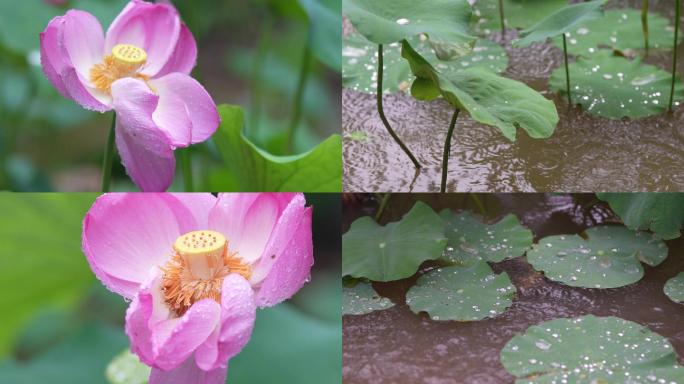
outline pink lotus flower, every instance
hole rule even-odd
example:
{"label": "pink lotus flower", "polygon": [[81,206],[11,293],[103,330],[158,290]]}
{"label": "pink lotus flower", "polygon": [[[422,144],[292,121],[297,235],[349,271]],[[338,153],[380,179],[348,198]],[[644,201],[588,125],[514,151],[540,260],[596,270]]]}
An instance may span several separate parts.
{"label": "pink lotus flower", "polygon": [[257,307],[269,307],[291,297],[308,281],[313,260],[311,225],[311,208],[306,208],[303,194],[267,193],[222,194],[217,198],[210,194],[166,194],[116,193],[99,196],[84,219],[82,243],[83,250],[94,273],[108,289],[132,301],[127,311],[125,328],[135,354],[146,364],[153,368],[149,384],[216,384],[225,382],[228,360],[239,352],[250,339]]}
{"label": "pink lotus flower", "polygon": [[124,165],[133,181],[144,191],[164,191],[171,185],[175,171],[174,149],[205,141],[215,132],[219,123],[219,116],[213,99],[196,80],[188,76],[196,62],[197,49],[195,40],[188,28],[182,23],[176,10],[172,5],[147,3],[141,0],[132,0],[111,24],[105,37],[101,26],[93,15],[79,10],[70,10],[64,16],[54,17],[40,35],[42,68],[48,79],[64,97],[72,99],[85,108],[101,112],[115,110],[117,114],[116,143]]}

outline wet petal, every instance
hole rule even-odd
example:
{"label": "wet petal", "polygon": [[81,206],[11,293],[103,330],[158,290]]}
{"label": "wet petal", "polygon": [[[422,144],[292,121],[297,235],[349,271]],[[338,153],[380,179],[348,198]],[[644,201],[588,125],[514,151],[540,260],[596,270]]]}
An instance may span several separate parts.
{"label": "wet petal", "polygon": [[104,54],[104,36],[102,28],[98,20],[92,14],[78,10],[69,10],[64,17],[63,29],[61,30],[63,47],[65,50],[74,66],[82,78],[89,79],[91,68],[96,64],[102,61]]}
{"label": "wet petal", "polygon": [[172,254],[172,244],[179,235],[199,228],[189,208],[173,195],[160,194],[114,193],[102,195],[98,198],[85,216],[83,224],[82,247],[91,268],[107,288],[129,299],[133,298],[140,285],[148,276],[151,270],[164,264]]}
{"label": "wet petal", "polygon": [[227,373],[227,367],[217,369],[210,371],[204,371],[197,367],[193,358],[188,358],[183,364],[172,370],[168,371],[163,371],[153,367],[149,380],[149,384],[225,384]]}
{"label": "wet petal", "polygon": [[196,64],[197,54],[197,47],[196,42],[192,34],[185,24],[181,24],[180,35],[173,53],[165,65],[154,77],[161,77],[167,74],[175,72],[189,75]]}
{"label": "wet petal", "polygon": [[208,224],[208,217],[211,210],[217,201],[216,197],[210,193],[173,193],[173,196],[182,202],[192,213],[199,228],[207,228]]}

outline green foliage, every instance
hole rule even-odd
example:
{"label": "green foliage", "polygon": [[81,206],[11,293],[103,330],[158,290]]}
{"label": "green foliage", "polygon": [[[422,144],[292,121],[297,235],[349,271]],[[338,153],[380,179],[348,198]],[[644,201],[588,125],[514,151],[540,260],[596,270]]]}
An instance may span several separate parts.
{"label": "green foliage", "polygon": [[322,62],[334,70],[339,72],[341,69],[341,60],[339,52],[341,51],[341,45],[342,27],[340,22],[341,16],[341,10],[339,2],[335,3],[327,4],[318,0],[298,0],[300,4],[305,10],[309,18],[312,50],[315,56]]}
{"label": "green foliage", "polygon": [[[568,0],[503,0],[506,24],[506,28],[527,28],[535,24],[551,14],[564,7],[568,4]],[[478,0],[473,6],[473,17],[474,27],[478,32],[486,34],[500,30],[499,0]]]}
{"label": "green foliage", "polygon": [[435,46],[441,59],[452,59],[468,52],[476,39],[470,35],[468,25],[471,15],[471,9],[467,0],[425,0],[421,1],[407,0],[343,0],[343,13],[347,16],[358,32],[370,41],[376,44],[386,44],[398,42],[405,39],[422,34],[427,34],[430,40]]}
{"label": "green foliage", "polygon": [[[576,62],[569,65],[570,76],[573,86],[571,91],[573,103],[580,104],[586,112],[598,116],[617,119],[624,117],[636,118],[657,115],[665,112],[669,101],[671,74],[652,65],[642,64],[640,57],[632,60],[617,56],[613,56],[611,52],[606,50],[601,51],[588,58],[581,58]],[[565,68],[558,68],[551,75],[549,84],[552,89],[564,95],[566,90]],[[678,75],[675,90],[675,101],[684,100],[684,86]]]}
{"label": "green foliage", "polygon": [[486,224],[477,219],[473,214],[467,211],[457,214],[450,210],[443,210],[440,214],[445,223],[445,233],[448,239],[448,247],[443,259],[451,263],[462,265],[470,265],[478,261],[487,261],[498,262],[511,258],[523,255],[533,244],[533,235],[530,230],[522,226],[515,215],[510,214],[493,224]]}
{"label": "green foliage", "polygon": [[425,260],[435,260],[442,256],[447,240],[444,236],[444,224],[438,215],[428,206],[421,202],[416,202],[412,209],[399,221],[380,226],[371,217],[362,217],[353,222],[349,231],[343,235],[342,276],[348,275],[359,278],[366,278],[376,281],[392,281],[408,277],[414,274]]}
{"label": "green foliage", "polygon": [[593,288],[613,288],[628,285],[640,280],[644,273],[641,262],[651,266],[659,265],[667,256],[668,250],[663,241],[653,237],[644,232],[635,232],[621,226],[597,226],[585,230],[587,240],[577,235],[558,235],[542,238],[534,248],[527,253],[527,258],[536,270],[544,272],[547,278],[573,286]]}
{"label": "green foliage", "polygon": [[371,284],[367,282],[359,281],[351,287],[343,286],[342,315],[361,315],[373,312],[374,311],[387,309],[393,307],[394,303],[387,298],[385,298],[376,293]]}
{"label": "green foliage", "polygon": [[[590,56],[598,52],[600,48],[608,48],[626,53],[630,51],[643,49],[643,34],[641,26],[641,12],[635,9],[624,8],[605,11],[605,18],[591,20],[577,25],[567,35],[568,52],[573,55]],[[674,35],[673,28],[667,19],[651,11],[649,15],[649,44],[652,49],[672,49]],[[562,50],[562,38],[554,38],[554,44]]]}
{"label": "green foliage", "polygon": [[94,277],[81,250],[81,223],[85,213],[95,199],[95,195],[87,194],[17,194],[1,193],[0,198],[0,211],[3,217],[0,221],[0,256],[0,292],[0,307],[8,309],[3,314],[3,320],[0,324],[0,358],[6,354],[14,337],[23,324],[39,311],[48,308],[71,308],[81,296],[83,290],[93,282]]}
{"label": "green foliage", "polygon": [[259,148],[242,135],[244,120],[244,114],[240,106],[220,105],[221,124],[213,138],[224,160],[228,173],[221,175],[221,183],[211,190],[234,191],[273,191],[336,192],[341,190],[341,137],[334,134],[309,152],[294,156],[275,156]]}
{"label": "green foliage", "polygon": [[486,262],[479,262],[469,267],[457,266],[438,268],[431,271],[420,277],[414,286],[410,288],[406,295],[406,302],[414,313],[427,312],[433,320],[473,321],[495,316],[503,312],[511,305],[516,291],[506,272],[496,275]]}
{"label": "green foliage", "polygon": [[680,229],[684,224],[684,195],[677,193],[597,193],[598,198],[608,202],[611,208],[623,221],[628,228],[635,230],[651,230],[657,236],[667,240],[681,236]]}
{"label": "green foliage", "polygon": [[616,317],[597,317],[588,315],[574,319],[556,319],[528,328],[525,333],[517,335],[508,342],[501,352],[501,362],[508,372],[517,377],[516,383],[606,383],[627,382],[642,383],[653,382],[672,383],[679,382],[684,375],[684,368],[678,364],[676,354],[668,340],[639,324]]}
{"label": "green foliage", "polygon": [[440,72],[423,57],[413,49],[409,43],[404,40],[402,50],[402,56],[409,61],[412,71],[417,78],[411,90],[413,96],[420,100],[431,100],[441,94],[454,107],[467,111],[474,120],[484,124],[496,127],[511,141],[515,141],[517,128],[522,128],[533,138],[547,138],[551,136],[559,119],[554,103],[523,83],[502,77],[482,68],[471,68],[451,73],[447,75]]}
{"label": "green foliage", "polygon": [[525,47],[534,42],[545,41],[546,39],[558,36],[570,30],[576,26],[589,20],[600,19],[603,15],[603,7],[607,0],[595,0],[589,2],[572,4],[565,7],[550,15],[531,27],[521,32],[522,39],[515,43],[518,46]]}
{"label": "green foliage", "polygon": [[672,278],[668,280],[664,286],[663,292],[673,301],[677,303],[684,304],[684,272],[680,272],[679,274]]}
{"label": "green foliage", "polygon": [[131,353],[129,349],[125,349],[110,362],[106,369],[105,374],[109,383],[112,384],[147,384],[151,369],[151,368],[140,362],[137,356]]}

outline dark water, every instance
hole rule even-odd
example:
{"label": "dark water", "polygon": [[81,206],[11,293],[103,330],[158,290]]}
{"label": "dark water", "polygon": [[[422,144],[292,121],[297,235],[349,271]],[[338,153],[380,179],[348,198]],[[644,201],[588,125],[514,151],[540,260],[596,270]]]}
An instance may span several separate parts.
{"label": "dark water", "polygon": [[[546,83],[551,72],[562,64],[562,51],[547,43],[520,49],[506,46],[510,61],[505,76],[524,82],[555,101],[561,119],[553,136],[544,140],[533,140],[520,130],[517,143],[508,142],[496,129],[475,122],[467,116],[460,117],[453,137],[448,179],[449,191],[542,191],[684,191],[684,173],[681,165],[684,161],[684,106],[677,108],[674,113],[649,118],[613,120],[595,117],[567,107],[565,102],[548,90]],[[393,141],[378,118],[374,96],[344,89],[342,94],[344,142],[344,191],[388,191],[421,192],[439,191],[443,145],[453,109],[443,100],[428,103],[417,101],[405,94],[385,95],[385,111],[390,122],[424,167],[418,175],[407,157]],[[651,0],[651,11],[674,20],[674,0]],[[654,53],[646,61],[669,71],[672,58],[666,53]],[[640,7],[641,0],[611,2],[611,6]],[[678,71],[684,74],[684,43],[679,48]],[[363,132],[369,138],[365,141],[353,141],[346,137],[355,132]],[[508,31],[506,41],[511,41],[515,31]],[[501,37],[489,36],[496,40]]]}
{"label": "dark water", "polygon": [[[654,268],[645,266],[645,277],[636,284],[616,289],[586,289],[569,287],[548,280],[533,270],[523,257],[495,264],[495,272],[506,271],[517,288],[517,296],[511,308],[496,318],[467,323],[431,321],[427,316],[413,314],[404,303],[405,294],[417,277],[390,283],[374,284],[378,292],[392,299],[397,305],[390,309],[360,316],[343,316],[343,383],[394,383],[467,384],[512,383],[514,378],[505,371],[499,360],[499,353],[507,341],[530,326],[550,319],[585,315],[616,316],[639,323],[668,338],[678,352],[680,363],[684,361],[684,306],[670,301],[662,291],[665,281],[684,269],[684,238],[667,242],[669,254],[665,262]],[[548,235],[579,232],[589,226],[616,220],[604,205],[591,205],[592,195],[575,198],[565,195],[513,194],[482,196],[490,219],[512,212],[535,234],[535,240]],[[475,208],[468,195],[422,195],[417,198],[428,201],[436,210],[446,209]],[[394,195],[384,220],[396,220],[413,204],[414,196]],[[353,218],[370,212],[370,208],[362,206],[344,209],[347,225]]]}

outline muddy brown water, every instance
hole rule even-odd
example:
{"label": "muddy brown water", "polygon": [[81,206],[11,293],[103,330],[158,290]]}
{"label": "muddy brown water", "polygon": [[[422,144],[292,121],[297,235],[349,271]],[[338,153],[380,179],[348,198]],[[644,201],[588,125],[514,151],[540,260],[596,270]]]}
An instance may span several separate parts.
{"label": "muddy brown water", "polygon": [[[551,319],[586,315],[615,316],[639,323],[667,338],[673,345],[679,357],[680,363],[684,363],[684,306],[670,301],[662,291],[665,281],[684,269],[684,238],[668,241],[669,255],[663,263],[655,268],[646,266],[644,278],[635,284],[615,289],[592,289],[574,288],[550,281],[532,269],[523,256],[492,265],[496,272],[506,271],[517,289],[517,297],[510,308],[495,318],[465,323],[432,321],[425,315],[413,314],[405,304],[405,294],[419,275],[395,282],[373,284],[377,291],[397,304],[393,308],[364,315],[343,317],[343,382],[347,384],[423,383],[432,384],[477,384],[512,383],[514,379],[499,362],[499,352],[512,337],[531,326]],[[488,211],[486,217],[494,221],[508,213],[515,213],[534,234],[535,240],[549,235],[580,232],[589,226],[617,221],[611,212],[602,204],[588,206],[593,200],[592,194],[573,198],[569,195],[503,194],[480,196]],[[382,221],[396,220],[411,207],[416,198],[427,202],[435,209],[476,209],[469,196],[458,194],[445,195],[394,195]],[[346,229],[353,218],[373,212],[371,203],[354,207],[345,206]],[[431,268],[424,264],[423,270]]]}
{"label": "muddy brown water", "polygon": [[[548,89],[547,80],[551,72],[562,64],[562,51],[547,43],[534,45],[523,49],[514,49],[505,43],[509,58],[509,67],[503,75],[524,82],[555,102],[560,116],[560,121],[552,137],[544,140],[532,139],[519,129],[518,142],[510,143],[494,128],[477,123],[467,116],[459,117],[453,138],[448,177],[448,191],[544,192],[551,191],[577,192],[588,191],[684,191],[684,173],[681,165],[684,161],[684,106],[677,108],[674,113],[647,118],[614,120],[596,117],[567,107],[567,103]],[[453,109],[446,101],[420,102],[405,94],[385,95],[384,102],[386,115],[396,131],[417,157],[423,168],[418,174],[409,160],[388,134],[378,116],[375,103],[375,96],[344,89],[342,95],[342,110],[344,141],[344,191],[360,191],[430,192],[439,191],[443,145]],[[651,11],[674,20],[673,0],[651,0]],[[668,71],[671,67],[671,56],[667,53],[654,53],[646,61]],[[611,7],[624,6],[639,7],[642,1],[611,1]],[[684,43],[679,48],[678,71],[684,74]],[[369,140],[357,141],[349,139],[349,134],[363,132]],[[510,42],[516,32],[508,30],[505,41]],[[489,36],[496,41],[500,36]]]}

